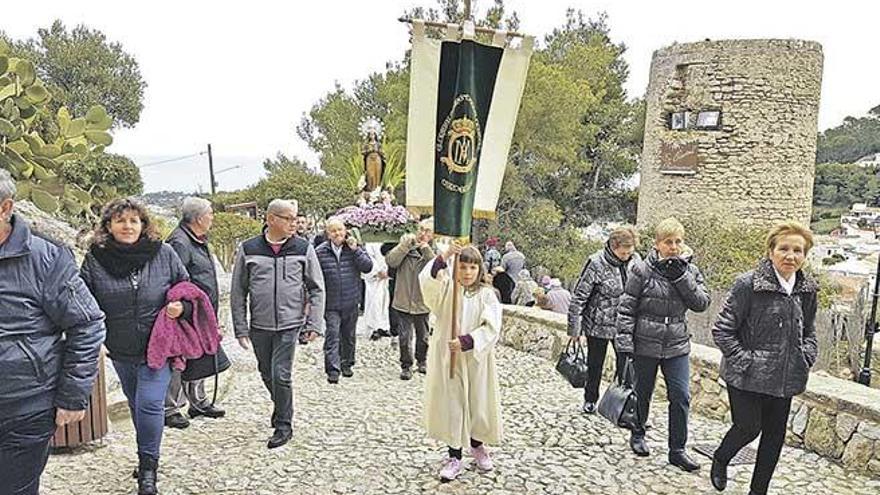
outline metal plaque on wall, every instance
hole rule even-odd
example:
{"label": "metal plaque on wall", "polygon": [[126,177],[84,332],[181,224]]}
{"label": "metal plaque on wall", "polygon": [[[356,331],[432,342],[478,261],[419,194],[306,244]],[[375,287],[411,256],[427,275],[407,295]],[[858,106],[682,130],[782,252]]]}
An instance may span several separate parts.
{"label": "metal plaque on wall", "polygon": [[696,172],[700,162],[697,143],[693,142],[689,143],[661,143],[660,163],[661,161],[660,172],[667,173],[692,174]]}

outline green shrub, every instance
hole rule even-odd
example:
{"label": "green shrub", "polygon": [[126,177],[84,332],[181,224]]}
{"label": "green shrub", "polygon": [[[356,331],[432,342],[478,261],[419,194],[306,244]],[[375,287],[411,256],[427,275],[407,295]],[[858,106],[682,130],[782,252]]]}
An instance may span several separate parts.
{"label": "green shrub", "polygon": [[242,215],[232,213],[218,212],[214,214],[214,220],[210,235],[210,244],[213,251],[223,266],[227,271],[231,269],[234,261],[235,249],[240,242],[261,232],[262,226],[261,222]]}

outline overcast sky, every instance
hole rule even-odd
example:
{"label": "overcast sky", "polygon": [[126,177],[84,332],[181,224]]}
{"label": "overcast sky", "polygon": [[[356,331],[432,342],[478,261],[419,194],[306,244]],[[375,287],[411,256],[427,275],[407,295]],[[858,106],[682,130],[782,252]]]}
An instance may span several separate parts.
{"label": "overcast sky", "polygon": [[[15,39],[28,38],[57,18],[71,26],[82,23],[100,30],[135,57],[148,84],[141,121],[134,129],[117,132],[111,151],[131,156],[139,165],[203,151],[207,142],[213,145],[216,170],[240,166],[217,177],[222,189],[240,188],[259,179],[262,160],[279,152],[303,157],[317,165],[317,158],[296,135],[295,127],[305,112],[338,82],[345,87],[373,72],[382,70],[388,60],[399,60],[408,46],[407,29],[396,20],[408,7],[434,5],[431,0],[334,0],[281,2],[256,0],[240,3],[153,0],[149,2],[42,0],[38,7],[23,1],[4,6],[0,29]],[[518,12],[522,30],[539,38],[564,21],[566,8],[574,7],[592,16],[607,11],[613,40],[627,44],[626,58],[631,74],[626,87],[631,98],[645,93],[652,51],[675,42],[737,38],[799,38],[821,42],[825,58],[819,126],[821,130],[839,124],[846,115],[861,115],[880,102],[880,66],[877,62],[877,21],[880,17],[880,2],[853,0],[825,2],[750,0],[715,2],[709,0],[639,1],[506,0],[507,7]],[[143,169],[147,190],[207,188],[206,157],[202,156]],[[489,5],[491,0],[475,0],[478,13]]]}

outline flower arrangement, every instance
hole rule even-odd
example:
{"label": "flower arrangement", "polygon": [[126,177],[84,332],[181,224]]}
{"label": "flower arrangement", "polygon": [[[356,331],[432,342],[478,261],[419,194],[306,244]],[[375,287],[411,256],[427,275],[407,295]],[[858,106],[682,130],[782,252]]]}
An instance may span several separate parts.
{"label": "flower arrangement", "polygon": [[418,225],[416,220],[405,207],[391,204],[390,197],[371,203],[364,202],[357,206],[345,207],[336,213],[351,230],[357,229],[357,233],[363,242],[390,242],[397,241],[401,235],[415,231]]}

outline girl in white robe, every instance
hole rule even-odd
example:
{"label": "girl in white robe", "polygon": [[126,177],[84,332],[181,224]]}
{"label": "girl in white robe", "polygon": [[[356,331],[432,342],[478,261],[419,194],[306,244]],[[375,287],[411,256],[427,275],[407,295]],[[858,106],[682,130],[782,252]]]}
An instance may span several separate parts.
{"label": "girl in white robe", "polygon": [[[425,389],[424,420],[428,435],[448,445],[449,456],[440,472],[441,481],[454,480],[462,471],[462,447],[469,445],[478,470],[489,471],[494,467],[483,443],[496,444],[501,443],[503,426],[495,359],[494,347],[500,336],[502,317],[502,307],[492,288],[482,283],[484,269],[480,252],[472,246],[461,247],[453,244],[446,252],[427,265],[419,276],[424,301],[436,318],[436,322],[429,347],[428,365]],[[452,271],[445,261],[458,253],[459,279],[460,337],[453,339],[451,333],[453,284],[451,278]],[[456,353],[455,377],[450,379],[450,357],[452,352]]]}

